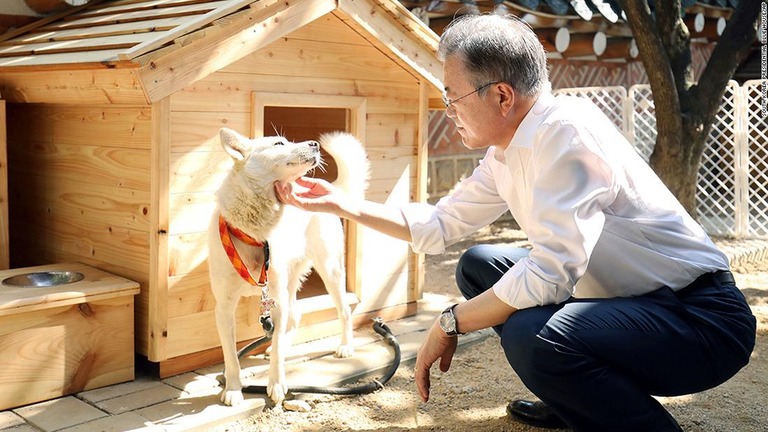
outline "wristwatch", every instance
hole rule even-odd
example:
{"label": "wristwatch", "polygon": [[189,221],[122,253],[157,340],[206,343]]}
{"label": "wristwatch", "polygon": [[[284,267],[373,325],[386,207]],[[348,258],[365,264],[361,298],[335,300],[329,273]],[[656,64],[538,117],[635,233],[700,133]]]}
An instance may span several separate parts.
{"label": "wristwatch", "polygon": [[441,328],[447,335],[452,336],[465,334],[458,332],[458,326],[455,314],[454,313],[454,308],[458,305],[454,304],[446,309],[442,312],[439,318],[439,324]]}

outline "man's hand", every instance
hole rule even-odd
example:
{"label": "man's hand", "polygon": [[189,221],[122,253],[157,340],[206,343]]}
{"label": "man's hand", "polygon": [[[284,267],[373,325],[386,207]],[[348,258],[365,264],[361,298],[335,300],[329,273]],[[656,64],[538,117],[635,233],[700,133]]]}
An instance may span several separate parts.
{"label": "man's hand", "polygon": [[447,372],[451,366],[452,359],[457,347],[457,336],[449,336],[440,328],[437,319],[430,329],[426,339],[422,345],[417,355],[415,370],[415,380],[419,394],[423,402],[427,402],[429,398],[430,382],[430,370],[433,363],[440,359],[439,369],[443,372]]}
{"label": "man's hand", "polygon": [[340,202],[343,198],[343,192],[333,186],[325,180],[305,177],[302,177],[296,180],[295,185],[291,183],[275,182],[275,191],[278,198],[282,203],[293,205],[304,210],[334,213],[338,214],[340,207]]}

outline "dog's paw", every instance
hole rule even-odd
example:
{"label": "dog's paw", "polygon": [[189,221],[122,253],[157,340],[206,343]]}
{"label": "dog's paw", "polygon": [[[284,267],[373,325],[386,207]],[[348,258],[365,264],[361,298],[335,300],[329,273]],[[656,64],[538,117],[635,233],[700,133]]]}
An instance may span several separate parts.
{"label": "dog's paw", "polygon": [[221,402],[229,406],[236,406],[244,401],[244,397],[241,390],[228,390],[224,389],[221,394]]}
{"label": "dog's paw", "polygon": [[354,347],[351,345],[341,345],[336,349],[335,356],[335,357],[340,358],[345,358],[352,357],[354,354]]}
{"label": "dog's paw", "polygon": [[272,383],[270,382],[267,388],[267,394],[272,400],[276,406],[281,406],[288,392],[288,385],[281,383]]}

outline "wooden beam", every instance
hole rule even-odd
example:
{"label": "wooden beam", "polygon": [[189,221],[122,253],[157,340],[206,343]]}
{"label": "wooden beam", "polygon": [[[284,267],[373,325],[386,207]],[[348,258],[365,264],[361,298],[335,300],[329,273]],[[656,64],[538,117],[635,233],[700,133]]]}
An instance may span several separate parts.
{"label": "wooden beam", "polygon": [[[162,37],[140,44],[120,54],[120,58],[124,60],[130,59],[134,59],[139,56],[164,45],[183,35],[200,28],[212,22],[217,19],[221,18],[253,3],[254,0],[238,0],[221,7],[220,7],[182,25],[178,26],[172,30],[164,33]],[[267,3],[275,3],[271,0]]]}
{"label": "wooden beam", "polygon": [[[127,47],[131,47],[153,35],[147,33],[134,34],[77,40],[14,45],[4,46],[0,45],[0,57],[27,56],[50,54],[73,53],[79,53],[91,51],[119,50]],[[83,61],[83,58],[78,58],[77,62]]]}
{"label": "wooden beam", "polygon": [[0,35],[0,42],[11,39],[20,35],[48,24],[80,11],[95,4],[105,1],[106,0],[91,0],[91,2],[81,6],[71,8],[63,12],[43,18],[23,27],[7,32],[4,34]]}
{"label": "wooden beam", "polygon": [[95,17],[100,16],[109,15],[117,13],[127,13],[141,11],[161,10],[167,8],[213,2],[213,0],[151,0],[149,1],[130,2],[123,4],[113,2],[107,5],[101,7],[83,11],[77,15],[77,18]]}
{"label": "wooden beam", "polygon": [[92,17],[88,17],[74,16],[73,19],[59,21],[38,29],[38,31],[45,32],[50,32],[71,29],[83,29],[107,26],[117,24],[135,23],[140,26],[143,22],[150,22],[158,19],[184,17],[184,25],[188,25],[191,22],[195,22],[196,18],[204,15],[227,3],[228,2],[221,1],[159,9],[111,14]]}
{"label": "wooden beam", "polygon": [[714,40],[718,39],[722,33],[727,23],[726,18],[722,17],[712,18],[707,17],[702,13],[685,15],[684,22],[689,31],[690,37],[692,38],[704,38]]}
{"label": "wooden beam", "polygon": [[8,269],[10,264],[9,249],[9,223],[8,192],[7,148],[6,113],[6,101],[0,98],[0,270]]}
{"label": "wooden beam", "polygon": [[399,22],[411,33],[417,36],[420,41],[436,51],[439,43],[439,37],[431,30],[427,24],[417,18],[398,2],[377,0],[372,0],[385,10]]}
{"label": "wooden beam", "polygon": [[150,360],[163,360],[167,358],[168,324],[169,246],[169,205],[170,188],[169,184],[171,143],[170,130],[170,98],[166,97],[152,105],[151,172],[150,239],[149,251],[150,262],[148,298],[150,307],[147,312],[148,320],[148,335],[143,335],[148,342],[147,352]]}
{"label": "wooden beam", "polygon": [[108,104],[119,104],[146,105],[147,101],[135,69],[117,68],[85,69],[79,70],[71,68],[66,71],[16,68],[11,71],[0,68],[0,93],[8,102],[23,103]]}
{"label": "wooden beam", "polygon": [[536,29],[535,31],[546,51],[551,52],[563,52],[568,48],[570,41],[570,37],[571,35],[567,28],[562,27],[557,29],[553,28],[548,28]]}
{"label": "wooden beam", "polygon": [[602,53],[597,54],[599,59],[626,59],[628,60],[637,58],[639,51],[633,38],[621,38],[613,37],[607,39],[607,43]]}
{"label": "wooden beam", "polygon": [[[567,58],[588,56],[592,56],[596,55],[595,49],[596,39],[601,38],[597,33],[593,34],[581,33],[570,34],[569,42],[565,50],[558,50],[563,56]],[[603,34],[602,38],[606,38]]]}
{"label": "wooden beam", "polygon": [[143,64],[139,70],[142,82],[150,101],[157,101],[210,74],[234,62],[283,36],[336,9],[336,3],[332,0],[299,0],[294,3],[272,1],[268,6],[250,11],[243,17],[223,28],[214,26],[205,29],[206,34],[197,40],[163,55],[144,59],[140,57],[135,59]]}

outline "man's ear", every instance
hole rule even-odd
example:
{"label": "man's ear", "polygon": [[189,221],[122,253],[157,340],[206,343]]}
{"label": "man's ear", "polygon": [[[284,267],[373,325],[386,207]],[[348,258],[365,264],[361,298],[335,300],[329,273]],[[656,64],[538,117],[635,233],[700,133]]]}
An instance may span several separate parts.
{"label": "man's ear", "polygon": [[495,85],[495,87],[499,95],[499,105],[502,115],[506,117],[511,113],[515,102],[516,94],[515,90],[508,84],[503,82]]}

